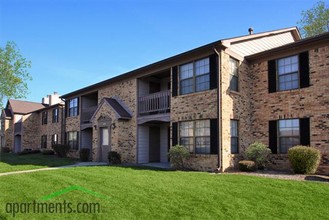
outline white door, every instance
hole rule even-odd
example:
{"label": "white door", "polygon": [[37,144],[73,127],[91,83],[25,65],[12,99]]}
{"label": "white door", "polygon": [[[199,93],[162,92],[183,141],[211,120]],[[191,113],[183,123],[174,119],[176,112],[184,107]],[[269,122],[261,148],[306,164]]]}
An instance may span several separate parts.
{"label": "white door", "polygon": [[108,162],[108,155],[110,144],[110,136],[108,127],[103,127],[101,128],[100,129],[100,161],[103,162]]}

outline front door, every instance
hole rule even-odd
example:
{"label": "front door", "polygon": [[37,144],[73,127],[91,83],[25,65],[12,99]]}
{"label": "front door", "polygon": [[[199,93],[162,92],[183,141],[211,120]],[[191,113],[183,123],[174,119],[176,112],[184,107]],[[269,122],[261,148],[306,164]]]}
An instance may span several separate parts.
{"label": "front door", "polygon": [[109,128],[107,127],[101,127],[100,130],[100,157],[99,161],[104,162],[108,162],[108,154],[110,147],[110,137]]}
{"label": "front door", "polygon": [[149,129],[149,162],[160,162],[160,127],[150,126]]}

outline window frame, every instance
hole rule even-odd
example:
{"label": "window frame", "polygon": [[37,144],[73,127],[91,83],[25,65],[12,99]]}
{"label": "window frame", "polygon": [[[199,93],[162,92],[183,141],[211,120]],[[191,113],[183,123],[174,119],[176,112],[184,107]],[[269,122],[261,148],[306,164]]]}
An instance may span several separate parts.
{"label": "window frame", "polygon": [[[239,120],[233,119],[231,119],[230,122],[230,139],[231,143],[230,146],[231,150],[231,154],[239,154],[239,143],[240,145],[239,140]],[[233,131],[232,133],[232,122],[235,122],[236,124],[236,136],[232,135]],[[237,146],[236,147],[236,151],[233,151],[232,139],[236,139]]]}
{"label": "window frame", "polygon": [[[59,143],[58,140],[58,134],[53,134],[52,137],[52,143],[51,141],[52,145],[53,146]],[[56,136],[56,141],[55,139]]]}
{"label": "window frame", "polygon": [[[190,146],[190,143],[188,147],[187,147],[190,153],[195,154],[207,154],[205,155],[211,154],[211,124],[210,119],[203,119],[203,120],[183,121],[179,122],[179,129],[178,127],[179,133],[179,144],[183,146],[186,146],[182,144],[182,139],[188,139],[192,140],[192,146]],[[191,136],[182,136],[181,128],[182,124],[183,123],[191,123],[193,132],[192,130],[193,135]],[[202,127],[205,129],[210,129],[208,131],[204,132],[210,134],[208,135],[199,135],[195,134],[197,133],[197,122],[201,122],[202,121],[203,121],[208,123],[208,127]],[[208,145],[210,146],[206,147],[200,147],[200,149],[205,148],[206,148],[206,152],[198,152],[197,147],[197,139],[199,138],[207,138],[209,143]],[[188,127],[189,129],[191,128],[189,127]]]}
{"label": "window frame", "polygon": [[[70,150],[79,150],[79,138],[78,131],[70,131],[65,135],[67,135],[67,139],[66,143],[70,146]],[[75,138],[73,138],[77,140],[70,140],[70,134],[75,134]]]}
{"label": "window frame", "polygon": [[[240,62],[239,60],[232,57],[231,56],[229,60],[230,66],[230,81],[229,85],[230,91],[239,92],[239,68]],[[232,61],[235,61],[236,65],[236,74],[233,73],[232,68]],[[236,89],[233,89],[232,86],[232,80],[235,79],[236,79]]]}
{"label": "window frame", "polygon": [[[298,118],[291,118],[287,119],[282,119],[278,120],[277,125],[277,130],[278,148],[278,152],[281,154],[287,154],[289,149],[297,145],[300,145],[301,141],[301,132],[300,119]],[[280,122],[285,121],[294,121],[292,120],[297,120],[298,122],[298,135],[286,135],[282,136],[281,133],[280,126]],[[285,153],[282,149],[284,148],[280,145],[282,144],[282,139],[284,138],[298,138],[298,144],[292,145],[294,146],[287,147],[287,149]],[[294,129],[290,130],[293,134],[293,130]],[[292,128],[297,128],[295,127],[289,127]]]}
{"label": "window frame", "polygon": [[[68,115],[69,117],[73,117],[78,116],[79,101],[78,97],[77,97],[70,99],[68,102]],[[76,101],[76,102],[73,101],[77,100]]]}
{"label": "window frame", "polygon": [[[208,56],[209,57],[205,57],[182,64],[178,66],[178,79],[179,91],[179,95],[185,95],[199,92],[206,91],[211,89],[210,82],[211,81],[210,76],[211,69],[210,68],[210,57]],[[196,74],[196,65],[198,61],[202,61],[203,60],[207,60],[208,62],[208,72],[203,74],[199,75]],[[204,76],[208,76],[209,79],[208,84],[208,88],[203,90],[198,90],[197,92],[197,78],[200,78]],[[186,65],[189,65],[192,64],[192,77],[190,77],[182,79],[181,74],[182,73],[181,68]],[[186,81],[188,80],[192,80],[192,91],[190,92],[182,93],[182,86],[181,82]]]}
{"label": "window frame", "polygon": [[42,135],[41,138],[41,147],[39,148],[43,149],[47,149],[47,135]]}
{"label": "window frame", "polygon": [[[298,54],[294,54],[296,55],[292,55],[279,58],[275,60],[276,62],[276,81],[276,90],[277,92],[284,91],[288,91],[293,90],[300,89],[300,59]],[[279,60],[288,59],[286,58],[291,58],[293,57],[297,57],[297,72],[296,71],[282,74],[280,76],[279,71]],[[285,89],[280,89],[280,77],[288,76],[289,75],[295,74],[297,73],[297,82],[298,80],[297,88]]]}
{"label": "window frame", "polygon": [[59,108],[54,108],[52,112],[52,123],[58,123],[59,121]]}
{"label": "window frame", "polygon": [[41,114],[42,119],[42,123],[40,124],[45,125],[48,123],[48,112],[47,111],[43,111]]}

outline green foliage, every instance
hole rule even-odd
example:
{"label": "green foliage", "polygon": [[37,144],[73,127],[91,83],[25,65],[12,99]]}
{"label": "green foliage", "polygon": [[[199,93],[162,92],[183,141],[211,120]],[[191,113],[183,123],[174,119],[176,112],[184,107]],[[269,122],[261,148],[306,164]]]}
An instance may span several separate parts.
{"label": "green foliage", "polygon": [[70,149],[70,146],[66,144],[55,144],[54,146],[53,144],[53,149],[58,157],[66,157]]}
{"label": "green foliage", "polygon": [[14,42],[7,42],[6,46],[3,48],[0,47],[0,103],[0,107],[2,107],[3,101],[10,98],[25,98],[27,93],[28,88],[26,82],[32,79],[28,71],[29,68],[31,68],[31,62],[26,59],[21,55],[19,50]]}
{"label": "green foliage", "polygon": [[24,150],[16,154],[20,155],[35,154],[41,153],[40,152],[40,150],[38,149],[24,149]]}
{"label": "green foliage", "polygon": [[247,147],[247,148],[245,152],[245,155],[248,160],[251,160],[255,162],[257,167],[260,169],[266,168],[265,167],[268,160],[269,155],[271,154],[271,150],[265,145],[259,142],[256,142]]}
{"label": "green foliage", "polygon": [[321,156],[320,151],[314,148],[305,146],[296,146],[294,147],[289,149],[288,152],[288,158],[295,173],[304,174],[311,174],[315,173],[317,169],[320,162],[320,158]]}
{"label": "green foliage", "polygon": [[81,148],[79,153],[80,157],[80,160],[83,162],[89,161],[90,153],[90,149],[86,148],[82,148],[82,150]]}
{"label": "green foliage", "polygon": [[113,165],[117,164],[121,164],[121,156],[118,152],[114,151],[110,151],[108,154],[108,159],[110,164],[115,164]]}
{"label": "green foliage", "polygon": [[304,37],[311,37],[329,31],[329,9],[326,5],[324,1],[318,1],[311,9],[304,11],[301,12],[302,17],[300,21],[298,23],[300,27],[301,35]]}
{"label": "green foliage", "polygon": [[171,165],[176,169],[182,170],[186,169],[185,161],[190,157],[190,154],[187,148],[183,146],[179,145],[174,145],[176,146],[171,147],[168,154],[170,158]]}
{"label": "green foliage", "polygon": [[1,150],[2,153],[9,153],[11,151],[9,147],[2,147]]}
{"label": "green foliage", "polygon": [[41,153],[44,155],[53,155],[56,153],[52,150],[48,149],[43,149],[45,150],[41,150]]}
{"label": "green foliage", "polygon": [[239,161],[239,170],[245,172],[251,172],[257,170],[257,167],[255,162],[250,160],[241,160],[243,161]]}

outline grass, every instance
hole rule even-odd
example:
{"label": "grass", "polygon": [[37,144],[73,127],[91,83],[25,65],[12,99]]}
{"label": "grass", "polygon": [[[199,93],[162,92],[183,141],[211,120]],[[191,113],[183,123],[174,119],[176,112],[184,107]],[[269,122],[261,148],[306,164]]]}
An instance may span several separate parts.
{"label": "grass", "polygon": [[[148,170],[134,168],[112,167],[80,167],[6,176],[0,176],[0,204],[4,207],[0,208],[0,218],[11,218],[12,214],[5,207],[7,203],[22,202],[27,203],[37,201],[49,203],[70,202],[75,205],[79,203],[99,203],[101,209],[99,214],[73,213],[67,214],[36,214],[28,213],[16,215],[18,219],[134,219],[277,219],[327,219],[329,215],[329,184],[323,183],[270,179],[258,177],[229,174],[216,175],[207,173]],[[75,190],[57,196],[46,201],[41,201],[43,197],[72,186],[78,186],[91,191]],[[92,195],[90,191],[97,193]]]}
{"label": "grass", "polygon": [[27,170],[47,167],[51,167],[62,166],[72,164],[75,162],[73,159],[67,158],[59,158],[53,155],[43,155],[40,153],[36,154],[16,155],[18,154],[8,153],[1,153],[0,158],[0,173],[7,172],[17,171],[22,170]]}

